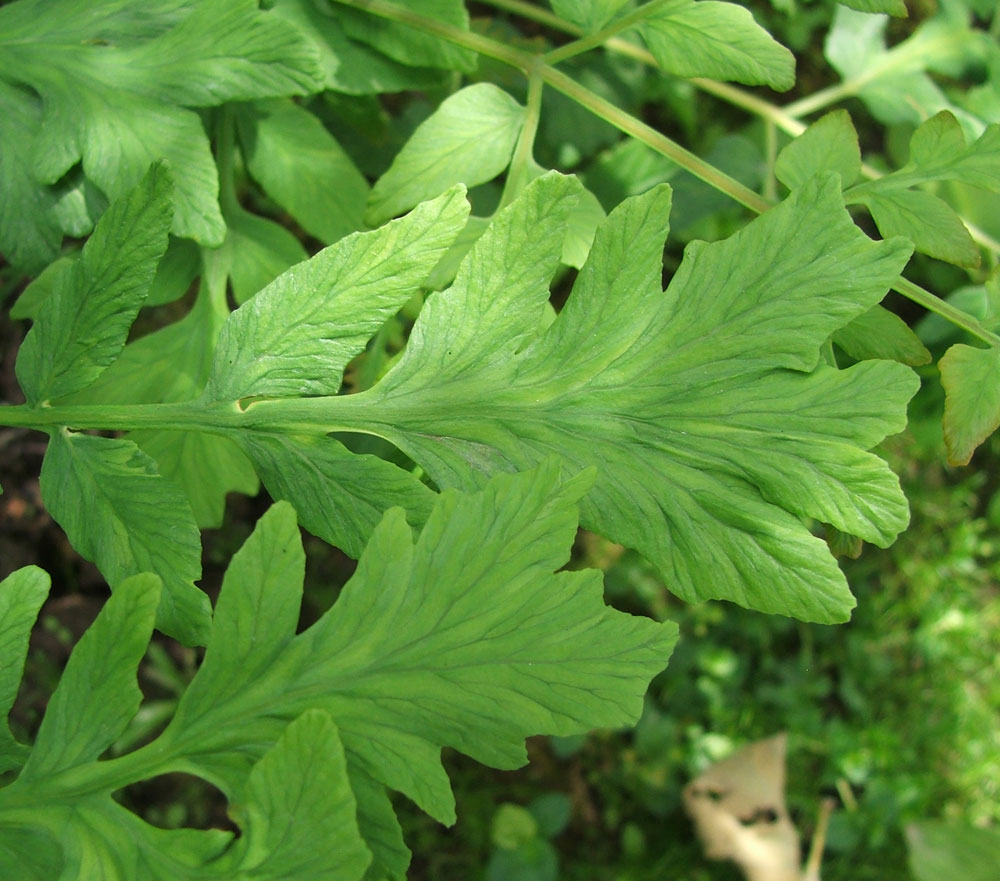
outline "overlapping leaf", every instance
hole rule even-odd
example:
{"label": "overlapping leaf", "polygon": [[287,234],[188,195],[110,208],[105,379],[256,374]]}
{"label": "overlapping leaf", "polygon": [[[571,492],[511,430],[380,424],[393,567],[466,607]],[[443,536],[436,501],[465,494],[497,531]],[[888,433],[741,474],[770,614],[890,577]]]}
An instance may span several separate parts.
{"label": "overlapping leaf", "polygon": [[949,204],[931,192],[916,187],[941,181],[954,181],[995,192],[1000,191],[1000,125],[989,125],[973,143],[967,144],[960,123],[950,111],[942,111],[922,124],[912,136],[910,160],[903,168],[872,180],[855,183],[862,169],[857,134],[846,111],[837,111],[823,117],[783,149],[776,160],[776,176],[791,189],[823,171],[837,171],[841,176],[847,203],[863,205],[869,210],[883,237],[904,236],[914,242],[916,250],[960,266],[973,267],[980,263],[979,250],[960,216]]}
{"label": "overlapping leaf", "polygon": [[[352,773],[406,793],[431,814],[447,822],[454,818],[452,796],[437,753],[447,744],[497,767],[515,767],[524,761],[523,738],[533,732],[569,733],[593,725],[617,725],[636,718],[648,676],[664,665],[674,638],[672,626],[629,618],[604,607],[597,573],[551,574],[564,561],[575,527],[575,502],[590,479],[557,485],[557,468],[551,463],[538,472],[497,478],[482,493],[467,497],[450,491],[439,499],[415,546],[401,510],[390,512],[380,525],[334,609],[301,636],[293,636],[301,588],[301,551],[288,510],[276,506],[235,561],[221,596],[205,662],[165,737],[196,740],[202,745],[188,765],[230,787],[238,785],[246,763],[248,742],[271,740],[282,721],[313,705],[329,712],[341,731]],[[384,828],[385,817],[362,810],[361,827]],[[222,721],[237,714],[244,721],[237,729]],[[258,622],[255,632],[245,632],[245,620]]]}
{"label": "overlapping leaf", "polygon": [[840,110],[829,113],[814,123],[780,152],[775,163],[775,176],[791,190],[816,175],[835,170],[840,175],[842,186],[846,188],[855,183],[861,172],[862,162],[857,133],[847,112]]}
{"label": "overlapping leaf", "polygon": [[349,236],[286,273],[232,314],[222,329],[206,393],[208,400],[233,400],[246,397],[333,394],[339,390],[344,367],[388,317],[395,313],[416,291],[460,231],[469,211],[461,190],[455,189],[415,209],[411,214],[376,231]]}
{"label": "overlapping leaf", "polygon": [[666,294],[660,290],[661,255],[670,201],[666,187],[623,203],[602,227],[566,307],[548,331],[538,333],[559,251],[559,234],[579,188],[572,180],[549,175],[533,183],[517,203],[499,215],[468,258],[451,288],[428,299],[400,363],[371,391],[322,405],[326,418],[382,434],[422,465],[440,486],[475,486],[492,473],[525,468],[555,453],[576,468],[595,464],[600,474],[582,509],[585,525],[640,551],[659,566],[669,588],[687,599],[726,598],[759,609],[820,621],[844,620],[854,602],[824,543],[810,535],[801,518],[816,518],[877,544],[888,544],[908,521],[907,505],[893,473],[867,449],[905,424],[905,404],[918,385],[912,372],[900,364],[868,361],[843,372],[818,366],[819,347],[830,334],[877,303],[910,254],[902,240],[874,244],[855,227],[844,210],[835,177],[807,182],[786,201],[723,243],[691,245]]}
{"label": "overlapping leaf", "polygon": [[7,719],[16,697],[25,661],[31,629],[40,608],[48,593],[49,581],[47,574],[36,567],[26,567],[16,571],[0,582],[0,773],[19,766],[27,755],[27,748],[17,741],[10,730]]}
{"label": "overlapping leaf", "polygon": [[794,83],[794,58],[789,50],[778,43],[756,23],[748,10],[736,4],[711,0],[675,0],[661,5],[638,26],[638,31],[661,67],[668,72],[685,77],[701,76],[750,84],[768,85],[778,90],[788,90]]}
{"label": "overlapping leaf", "polygon": [[876,359],[894,360],[912,366],[927,364],[932,360],[931,354],[911,328],[894,313],[877,304],[832,334],[833,341],[851,357],[857,360]]}
{"label": "overlapping leaf", "polygon": [[[200,575],[200,541],[190,506],[180,491],[160,476],[153,462],[131,442],[70,433],[55,429],[42,467],[42,488],[47,507],[82,555],[96,563],[113,586],[144,569],[162,575],[167,589],[159,620],[162,628],[193,645],[203,638],[209,615],[208,599],[193,583]],[[118,359],[130,328],[153,281],[157,264],[166,249],[171,213],[170,180],[163,165],[156,164],[136,187],[111,205],[77,259],[51,274],[52,287],[37,306],[34,324],[19,353],[16,372],[30,404],[38,405],[51,399],[86,393]]]}
{"label": "overlapping leaf", "polygon": [[849,203],[864,204],[870,211],[883,236],[903,235],[911,239],[918,251],[961,266],[974,267],[980,263],[979,250],[958,214],[945,201],[931,193],[911,188],[928,183],[949,180],[1000,193],[1000,125],[990,125],[972,144],[967,144],[959,122],[951,112],[942,111],[921,125],[912,136],[910,161],[901,170],[850,188],[845,194]]}
{"label": "overlapping leaf", "polygon": [[[474,52],[428,32],[420,31],[406,25],[382,18],[354,8],[338,5],[331,9],[346,35],[352,39],[369,45],[391,59],[408,66],[442,68],[470,72],[475,69],[478,59]],[[463,0],[409,0],[405,8],[421,16],[441,21],[454,27],[468,30],[469,17]]]}
{"label": "overlapping leaf", "polygon": [[586,31],[596,31],[612,18],[619,9],[624,6],[627,0],[551,0],[552,9],[560,16],[581,27]]}
{"label": "overlapping leaf", "polygon": [[25,268],[38,270],[54,256],[63,230],[72,231],[73,223],[61,220],[50,187],[82,160],[85,176],[113,199],[137,182],[151,162],[165,157],[178,177],[173,231],[213,246],[221,242],[225,229],[217,202],[218,182],[206,135],[197,113],[188,108],[214,106],[227,101],[305,93],[322,87],[317,51],[292,27],[275,15],[260,11],[254,0],[159,0],[139,6],[106,0],[82,4],[73,0],[20,0],[0,8],[0,102],[14,125],[4,126],[1,175],[19,181],[0,207],[0,248]]}
{"label": "overlapping leaf", "polygon": [[[414,295],[461,231],[469,210],[461,189],[454,189],[378,230],[348,236],[274,281],[226,320],[221,332],[204,396],[210,400],[233,400],[254,396],[281,397],[338,392],[345,365],[362,350],[370,335]],[[431,494],[414,476],[374,456],[354,456],[336,439],[284,432],[248,432],[233,436],[274,497],[292,500],[299,506],[303,525],[318,536],[357,556],[384,512],[395,504],[405,506],[416,525],[422,523],[429,509]]]}
{"label": "overlapping leaf", "polygon": [[367,216],[371,225],[377,225],[401,213],[459,183],[471,187],[493,179],[507,167],[524,120],[525,109],[505,91],[489,83],[479,83],[459,90],[445,100],[416,130],[394,159],[392,165],[376,183],[370,195]]}
{"label": "overlapping leaf", "polygon": [[370,187],[350,158],[314,115],[290,101],[273,101],[243,105],[237,120],[249,172],[268,194],[295,218],[307,232],[328,244],[363,227],[363,211]]}
{"label": "overlapping leaf", "polygon": [[57,276],[52,291],[40,306],[33,326],[18,354],[16,373],[29,404],[62,397],[87,387],[117,358],[153,280],[158,262],[166,250],[171,213],[170,180],[162,165],[154,165],[137,187],[113,204],[71,268]]}
{"label": "overlapping leaf", "polygon": [[[143,821],[111,799],[111,790],[127,780],[158,771],[155,761],[134,765],[131,777],[96,761],[138,710],[141,698],[135,674],[150,637],[159,590],[159,579],[146,573],[124,581],[75,648],[49,705],[28,760],[15,782],[0,792],[0,868],[9,869],[10,877],[42,880],[87,881],[97,877],[111,881],[194,881],[198,879],[295,879],[299,881],[359,881],[371,857],[358,832],[355,801],[348,780],[343,749],[332,721],[320,711],[311,710],[288,726],[276,743],[249,772],[237,812],[245,835],[233,846],[230,832],[158,829]],[[9,577],[2,588],[37,580],[38,570],[22,570]],[[3,659],[19,666],[18,653],[2,645]]]}
{"label": "overlapping leaf", "polygon": [[[906,235],[919,251],[959,265],[977,266],[981,255],[962,219],[947,203],[930,193],[909,188],[938,181],[952,180],[994,192],[1000,191],[1000,126],[990,124],[974,142],[968,144],[960,124],[952,113],[944,110],[924,122],[912,135],[910,160],[901,170],[849,188],[844,195],[847,202],[867,206],[883,235]],[[997,347],[981,348],[955,344],[939,362],[946,399],[943,428],[950,463],[967,464],[977,446],[1000,426],[1000,364]],[[860,168],[855,132],[846,113],[827,115],[781,152],[776,172],[788,186],[795,186],[829,166],[841,171],[843,182],[847,185]],[[914,365],[930,362],[931,356],[918,337],[896,316],[877,305],[834,333],[832,339],[854,358],[889,358]]]}
{"label": "overlapping leaf", "polygon": [[[147,574],[123,581],[71,657],[21,777],[0,793],[0,861],[52,836],[47,852],[25,863],[38,875],[59,861],[65,879],[283,878],[292,881],[359,879],[373,859],[372,877],[403,878],[408,857],[385,788],[401,790],[440,820],[454,821],[454,803],[439,753],[446,744],[497,767],[512,768],[525,762],[524,737],[540,733],[567,734],[636,721],[649,679],[665,665],[676,637],[676,626],[630,616],[604,606],[600,572],[555,572],[567,561],[577,525],[577,502],[593,478],[587,473],[562,483],[558,463],[552,461],[530,473],[498,476],[479,494],[443,493],[416,542],[400,508],[386,514],[336,604],[314,626],[296,636],[305,559],[293,510],[280,502],[264,517],[226,572],[204,661],[165,733],[143,749],[115,760],[95,761],[139,708],[135,673],[152,626],[159,579]],[[110,800],[110,789],[174,769],[198,774],[222,787],[245,834],[234,843],[228,833],[154,830]],[[5,662],[18,654],[1,643]]]}
{"label": "overlapping leaf", "polygon": [[[309,0],[273,0],[272,10],[291,24],[305,37],[311,41],[318,54],[326,88],[353,95],[387,93],[446,86],[449,76],[448,69],[433,66],[427,67],[402,62],[389,57],[373,46],[349,37],[337,16],[336,9],[329,4],[321,5]],[[467,59],[462,56],[461,63],[466,65]]]}
{"label": "overlapping leaf", "polygon": [[937,73],[956,78],[982,62],[989,52],[989,36],[970,27],[970,15],[963,3],[941,3],[935,16],[922,22],[908,38],[889,48],[884,37],[889,17],[838,7],[824,45],[826,58],[842,77],[844,93],[857,95],[878,119],[887,124],[906,122],[917,125],[942,110],[949,110],[960,119],[967,132],[979,135],[984,121],[954,104],[929,74]]}
{"label": "overlapping leaf", "polygon": [[130,441],[60,431],[53,431],[40,474],[42,494],[47,508],[63,528],[78,553],[96,564],[112,588],[139,572],[154,572],[163,579],[164,591],[157,618],[158,627],[188,645],[203,644],[211,612],[208,597],[193,584],[201,575],[200,536],[188,501],[179,488],[161,476],[153,460]]}
{"label": "overlapping leaf", "polygon": [[[228,244],[241,227],[231,226],[225,247],[206,254],[202,287],[193,309],[184,319],[137,340],[93,384],[62,401],[95,405],[192,401],[202,393],[210,380],[209,399],[230,400],[261,394],[299,394],[309,391],[336,392],[345,363],[362,349],[370,334],[412,297],[462,229],[469,207],[456,189],[382,229],[348,237],[290,271],[230,316],[226,303],[226,278],[239,288],[234,268],[247,251]],[[180,494],[161,475],[183,490],[200,526],[219,526],[227,492],[256,493],[258,470],[275,496],[293,498],[301,504],[303,523],[318,535],[357,555],[387,507],[404,504],[418,524],[428,514],[431,492],[413,476],[373,456],[354,456],[335,440],[284,433],[235,436],[193,430],[136,430],[131,439],[142,449],[108,454],[109,477],[122,471],[158,492],[159,517],[176,516],[175,523],[155,527],[136,512],[127,494],[89,511],[108,516],[121,545],[112,551],[94,544],[100,524],[84,518],[75,532],[79,550],[100,564],[111,583],[130,573],[126,560],[139,564],[152,549],[148,542],[154,535],[158,554],[187,561],[172,576],[160,566],[167,590],[161,623],[189,642],[195,632],[172,617],[171,603],[179,598],[197,571],[188,561],[190,516]],[[61,457],[58,463],[79,468],[89,462],[85,475],[62,478],[53,463],[45,472],[56,516],[69,517],[99,465],[95,457]],[[134,314],[119,296],[112,323],[122,341]],[[65,314],[68,305],[50,294],[39,307]],[[115,269],[114,248],[95,235],[107,257]],[[139,216],[136,223],[148,238],[152,222]],[[81,448],[99,439],[74,437],[73,443]],[[71,502],[60,502],[58,492],[69,492]],[[323,376],[317,383],[310,379],[314,368]],[[41,315],[36,325],[46,328],[48,319]],[[113,223],[115,215],[110,212],[102,227]],[[167,240],[160,228],[161,251]]]}

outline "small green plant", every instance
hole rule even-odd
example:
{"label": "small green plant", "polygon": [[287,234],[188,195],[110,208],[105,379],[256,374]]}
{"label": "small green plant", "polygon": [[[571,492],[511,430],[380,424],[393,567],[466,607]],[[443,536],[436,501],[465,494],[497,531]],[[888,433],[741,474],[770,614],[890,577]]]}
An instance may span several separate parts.
{"label": "small green plant", "polygon": [[[973,270],[996,244],[925,187],[946,183],[1000,191],[1000,128],[953,101],[931,108],[911,134],[909,160],[885,175],[863,164],[856,129],[843,111],[806,128],[780,108],[712,80],[791,88],[795,58],[740,6],[706,0],[553,2],[554,12],[511,0],[491,4],[577,38],[539,51],[470,23],[462,2],[254,0],[20,0],[0,6],[0,182],[0,245],[15,270],[35,276],[10,311],[32,321],[15,366],[25,403],[0,407],[0,424],[48,433],[40,484],[46,508],[111,585],[112,597],[74,652],[31,747],[4,730],[2,756],[9,783],[0,792],[0,864],[14,878],[403,878],[409,859],[386,790],[401,792],[442,823],[455,821],[451,790],[438,756],[445,745],[503,769],[524,761],[523,738],[635,723],[649,679],[666,665],[677,629],[605,608],[596,572],[561,573],[578,523],[641,554],[683,600],[726,599],[751,609],[830,624],[848,619],[855,598],[815,524],[826,524],[831,545],[891,544],[910,517],[897,477],[873,448],[903,427],[928,350],[881,301],[891,287],[973,335],[940,359],[949,457],[963,463],[1000,422],[1000,343],[994,281],[981,322],[901,276],[914,251]],[[768,170],[759,193],[586,86],[581,59],[603,49],[661,67],[679,89],[689,78],[768,119]],[[545,87],[633,138],[648,174],[615,178],[624,197],[604,206],[594,192],[619,170],[605,155],[574,177],[537,164]],[[103,760],[141,706],[135,673],[154,627],[206,655],[165,729],[142,747]],[[222,790],[241,833],[153,828],[111,798],[120,788],[173,770],[196,774]],[[227,492],[257,493],[261,483],[277,501],[230,565],[215,611],[200,587],[200,529],[221,524]],[[689,241],[663,290],[664,247],[683,170],[761,217],[739,216],[716,242]],[[358,571],[320,621],[296,636],[304,564],[296,524],[359,560]],[[47,577],[29,566],[0,585],[4,708],[11,708]],[[884,65],[837,53],[853,29],[885,18],[837,12],[826,54],[846,79],[828,101],[855,94],[878,108],[889,72],[922,83],[872,31],[866,46]],[[931,21],[990,63],[997,49],[957,0]],[[409,89],[437,97],[421,119],[393,126],[373,96]],[[461,86],[482,57],[525,73],[523,104],[498,76]],[[173,304],[188,295],[187,314],[142,333],[143,307]],[[866,236],[846,207],[867,210],[885,239]],[[865,11],[900,14],[900,0],[865,0]],[[778,123],[800,135],[778,151]],[[62,240],[90,235],[79,250]]]}

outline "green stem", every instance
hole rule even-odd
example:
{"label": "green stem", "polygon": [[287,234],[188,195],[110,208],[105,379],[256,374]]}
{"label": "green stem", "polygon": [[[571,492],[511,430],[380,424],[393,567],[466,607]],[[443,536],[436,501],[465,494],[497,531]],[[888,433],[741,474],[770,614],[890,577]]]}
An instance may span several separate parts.
{"label": "green stem", "polygon": [[846,99],[854,96],[862,83],[851,81],[844,81],[813,93],[784,107],[784,112],[793,118],[806,116]]}
{"label": "green stem", "polygon": [[670,159],[695,176],[757,213],[762,213],[773,206],[751,189],[641,121],[554,68],[546,67],[542,72],[546,83],[574,100],[621,131],[635,138]]}
{"label": "green stem", "polygon": [[934,37],[918,41],[907,40],[886,51],[860,75],[811,94],[785,107],[785,112],[796,117],[805,116],[859,94],[865,86],[883,76],[891,74],[902,75],[923,70],[922,60],[934,57],[939,51],[961,53],[963,36],[950,32],[943,32]]}
{"label": "green stem", "polygon": [[[801,101],[781,107],[731,84],[694,76],[688,80],[696,88],[771,123],[794,139],[808,128],[798,117],[800,108],[811,109]],[[490,5],[566,33],[578,36],[583,34],[582,29],[549,11],[521,0],[483,0]],[[613,37],[605,43],[607,49],[637,60],[651,67],[658,67],[656,60],[648,50],[631,42]],[[976,242],[994,254],[1000,254],[1000,242],[978,227],[962,218]],[[823,96],[817,100],[822,107],[847,95],[842,84],[813,94]],[[862,174],[869,179],[876,179],[884,175],[868,164],[862,164]],[[993,25],[1000,30],[1000,11],[993,18]]]}
{"label": "green stem", "polygon": [[764,130],[766,173],[762,188],[762,196],[770,202],[777,202],[777,184],[775,174],[775,169],[777,153],[777,131],[773,122],[769,120],[764,120]]}
{"label": "green stem", "polygon": [[677,0],[651,0],[619,19],[611,23],[596,33],[582,37],[549,52],[544,56],[546,63],[552,65],[603,45],[616,35],[640,24],[660,9],[670,4],[676,4]]}
{"label": "green stem", "polygon": [[241,431],[261,431],[297,434],[323,434],[334,431],[347,431],[378,434],[372,427],[378,423],[378,405],[366,393],[308,398],[286,398],[255,401],[244,409],[236,402],[206,402],[199,400],[177,403],[109,405],[105,404],[57,405],[33,408],[26,405],[0,406],[0,425],[47,431],[60,427],[78,430],[103,430],[126,431],[149,429],[168,431],[198,431],[221,434],[230,434]]}
{"label": "green stem", "polygon": [[[549,85],[571,98],[617,128],[671,159],[697,177],[757,213],[762,213],[771,207],[771,202],[652,128],[533,55],[499,42],[414,13],[386,0],[334,0],[343,5],[365,10],[390,20],[406,24],[517,67],[530,76],[536,73]],[[1000,345],[1000,337],[988,331],[970,316],[903,277],[892,288],[992,345]],[[486,0],[495,6],[565,30],[561,20],[516,0]],[[846,92],[858,88],[858,82],[850,82],[832,88]],[[802,101],[798,103],[800,109],[793,111],[794,104],[785,108],[784,115],[792,115],[801,112]],[[832,90],[823,90],[823,103],[831,101]],[[779,117],[772,111],[769,115],[779,124]]]}
{"label": "green stem", "polygon": [[376,384],[380,372],[387,359],[386,348],[389,339],[391,323],[387,321],[378,331],[372,340],[361,362],[360,368],[356,376],[356,388],[360,391],[364,391]]}
{"label": "green stem", "polygon": [[216,123],[216,160],[218,171],[220,192],[219,197],[221,207],[224,213],[232,213],[240,208],[236,193],[234,153],[235,149],[235,139],[234,135],[235,123],[231,107],[225,103],[217,110]]}
{"label": "green stem", "polygon": [[489,5],[516,15],[574,35],[583,35],[583,29],[563,19],[550,11],[523,0],[484,0]]}
{"label": "green stem", "polygon": [[762,212],[771,207],[760,195],[636,118],[546,63],[536,55],[516,49],[494,40],[412,12],[386,0],[334,0],[339,4],[363,10],[387,19],[412,26],[521,69],[529,77],[536,73],[547,84],[566,95],[615,127],[671,159],[695,176],[754,211]]}
{"label": "green stem", "polygon": [[427,17],[385,0],[332,0],[337,4],[365,11],[380,17],[413,27],[418,30],[439,37],[457,45],[518,68],[527,73],[535,63],[536,55],[519,49],[499,41],[470,32],[433,18]]}
{"label": "green stem", "polygon": [[525,119],[515,147],[499,208],[505,207],[513,201],[529,182],[532,173],[534,144],[540,119],[544,80],[536,70],[528,76],[528,93]]}
{"label": "green stem", "polygon": [[987,330],[973,317],[944,300],[905,278],[901,277],[891,286],[894,290],[930,311],[937,314],[993,347],[1000,347],[1000,335]]}
{"label": "green stem", "polygon": [[[732,85],[704,78],[695,77],[688,80],[694,87],[762,118],[771,120],[779,128],[794,137],[802,133],[806,128],[805,124],[791,116],[775,104]],[[545,9],[520,0],[483,0],[489,5],[565,33],[576,36],[581,36],[585,33],[581,28]],[[605,42],[606,48],[619,54],[627,56],[653,67],[659,67],[655,57],[645,48],[623,39],[612,37]]]}
{"label": "green stem", "polygon": [[777,127],[794,138],[806,130],[806,125],[786,112],[786,110],[768,101],[732,85],[704,78],[696,77],[689,80],[696,88],[772,123]]}
{"label": "green stem", "polygon": [[242,412],[235,402],[209,403],[191,401],[178,403],[136,404],[114,405],[105,404],[85,405],[59,405],[36,407],[25,405],[12,405],[0,406],[0,425],[46,431],[60,426],[78,430],[117,430],[126,431],[139,429],[219,431],[241,427]]}

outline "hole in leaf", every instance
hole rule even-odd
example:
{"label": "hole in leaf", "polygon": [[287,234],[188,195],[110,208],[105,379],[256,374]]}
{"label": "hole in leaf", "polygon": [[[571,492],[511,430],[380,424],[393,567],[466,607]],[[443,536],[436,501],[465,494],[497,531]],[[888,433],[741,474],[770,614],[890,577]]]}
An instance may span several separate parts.
{"label": "hole in leaf", "polygon": [[115,799],[154,826],[166,829],[188,828],[203,829],[217,828],[238,832],[238,828],[228,816],[227,811],[228,802],[225,795],[216,787],[201,778],[184,773],[176,772],[163,775],[129,786],[115,794]]}

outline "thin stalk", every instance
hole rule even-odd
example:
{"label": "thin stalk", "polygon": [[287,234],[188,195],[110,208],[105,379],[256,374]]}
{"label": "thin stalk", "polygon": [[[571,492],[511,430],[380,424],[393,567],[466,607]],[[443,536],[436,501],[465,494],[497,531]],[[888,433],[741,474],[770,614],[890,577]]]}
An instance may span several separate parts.
{"label": "thin stalk", "polygon": [[764,120],[764,129],[766,172],[762,187],[762,196],[770,202],[777,202],[777,184],[775,174],[775,169],[777,153],[777,131],[773,122],[769,120]]}
{"label": "thin stalk", "polygon": [[981,228],[962,217],[961,220],[968,230],[974,241],[981,246],[987,248],[990,252],[996,256],[1000,255],[1000,242]]}
{"label": "thin stalk", "polygon": [[912,40],[905,41],[882,54],[879,60],[858,76],[814,93],[786,106],[785,111],[793,116],[799,117],[807,115],[848,98],[856,96],[869,83],[888,73],[904,74],[922,69],[921,60],[935,55],[939,49],[961,51],[960,37],[950,32],[917,42]]}
{"label": "thin stalk", "polygon": [[240,208],[236,192],[234,162],[235,140],[234,133],[235,123],[231,107],[225,103],[218,109],[216,119],[216,162],[218,170],[220,193],[220,204],[224,212],[231,213]]}
{"label": "thin stalk", "polygon": [[390,323],[386,322],[378,331],[372,341],[362,361],[361,366],[357,374],[355,387],[359,391],[364,391],[376,384],[379,373],[386,361],[386,347],[388,342]]}
{"label": "thin stalk", "polygon": [[528,72],[535,63],[536,55],[516,48],[505,43],[464,30],[439,20],[421,15],[394,3],[383,0],[332,0],[336,4],[362,10],[386,19],[410,26],[425,33],[440,37],[454,44]]}
{"label": "thin stalk", "polygon": [[993,347],[1000,347],[1000,336],[987,330],[972,316],[903,277],[901,277],[892,285],[892,289],[927,309],[937,314]]}
{"label": "thin stalk", "polygon": [[704,78],[696,77],[688,80],[698,89],[771,122],[777,127],[795,138],[807,129],[807,125],[790,115],[787,110],[775,104],[727,83],[719,82]]}
{"label": "thin stalk", "polygon": [[[802,133],[806,128],[805,124],[791,116],[778,106],[732,85],[704,78],[695,77],[688,80],[695,87],[753,114],[774,122],[776,126],[794,137]],[[565,33],[578,37],[584,34],[583,29],[545,9],[520,0],[483,0],[489,5]],[[627,40],[617,37],[610,37],[604,44],[607,49],[634,59],[653,67],[659,67],[655,57],[645,48]]]}
{"label": "thin stalk", "polygon": [[[406,24],[517,67],[530,76],[537,74],[549,85],[566,95],[615,127],[672,160],[695,176],[757,213],[762,213],[772,207],[771,202],[646,124],[549,65],[537,56],[410,11],[386,0],[334,0],[343,5],[365,10],[384,18]],[[940,315],[992,346],[1000,346],[1000,337],[986,330],[975,319],[903,277],[892,286],[895,290],[927,309]],[[486,0],[496,6],[529,15],[540,22],[555,24],[548,16],[535,15],[535,7],[512,0]]]}
{"label": "thin stalk", "polygon": [[551,65],[599,47],[618,34],[640,24],[659,10],[669,4],[675,4],[678,0],[652,0],[613,22],[593,34],[582,37],[549,52],[544,56],[546,63]]}
{"label": "thin stalk", "polygon": [[834,808],[834,799],[826,798],[821,802],[816,827],[812,839],[809,855],[804,870],[803,881],[820,881],[820,872],[823,853],[825,846],[830,817]]}
{"label": "thin stalk", "polygon": [[529,182],[533,163],[533,150],[541,113],[541,107],[544,81],[537,69],[528,76],[528,89],[525,119],[515,147],[499,207],[502,208],[511,203]]}
{"label": "thin stalk", "polygon": [[[687,81],[697,89],[772,123],[779,129],[794,138],[803,133],[808,126],[796,117],[805,114],[796,108],[804,106],[807,113],[811,109],[801,101],[782,107],[731,84],[694,76]],[[483,0],[490,5],[571,35],[583,35],[581,28],[545,9],[520,0]],[[659,66],[654,56],[645,48],[618,37],[613,37],[604,42],[607,49],[634,59],[654,68]],[[975,241],[995,254],[1000,254],[1000,242],[978,227],[962,218]],[[813,94],[821,95],[820,104],[824,106],[832,99],[840,100],[833,92],[834,88],[843,90],[842,84]],[[862,165],[862,174],[869,179],[878,179],[884,174],[867,163]],[[993,27],[1000,33],[1000,11],[993,18]]]}
{"label": "thin stalk", "polygon": [[757,213],[762,213],[773,206],[754,191],[646,124],[554,68],[546,67],[542,72],[546,83],[569,97],[615,127],[645,144],[670,159],[695,176]]}
{"label": "thin stalk", "polygon": [[519,16],[574,35],[583,35],[583,29],[563,19],[550,11],[523,0],[484,0],[487,4]]}
{"label": "thin stalk", "polygon": [[772,206],[755,192],[641,121],[549,65],[536,55],[516,49],[493,39],[470,33],[454,26],[420,15],[386,0],[334,0],[339,4],[367,11],[384,18],[411,26],[517,67],[530,77],[536,73],[549,85],[566,95],[615,127],[637,139],[674,161],[690,173],[744,205],[760,213]]}
{"label": "thin stalk", "polygon": [[101,404],[44,406],[10,405],[0,406],[0,425],[48,431],[62,427],[78,430],[104,430],[127,431],[150,429],[166,431],[200,431],[225,435],[240,431],[259,431],[314,435],[337,431],[350,431],[378,435],[378,405],[364,392],[354,394],[301,398],[264,399],[248,404],[244,410],[237,402],[206,402],[198,400],[175,403],[113,405]]}
{"label": "thin stalk", "polygon": [[0,405],[0,425],[46,431],[60,426],[80,430],[121,430],[152,429],[169,430],[188,429],[213,430],[238,428],[241,424],[242,411],[235,402],[205,404],[197,401],[175,403],[109,405],[105,404],[83,405],[59,405],[36,407],[25,405]]}
{"label": "thin stalk", "polygon": [[853,81],[845,81],[815,92],[784,107],[784,112],[793,118],[806,116],[851,97],[856,94],[862,83]]}
{"label": "thin stalk", "polygon": [[858,803],[855,797],[848,781],[843,778],[838,778],[835,784],[837,790],[846,809],[850,813],[855,813],[858,809]]}

